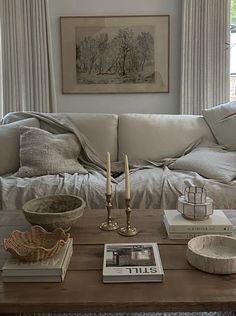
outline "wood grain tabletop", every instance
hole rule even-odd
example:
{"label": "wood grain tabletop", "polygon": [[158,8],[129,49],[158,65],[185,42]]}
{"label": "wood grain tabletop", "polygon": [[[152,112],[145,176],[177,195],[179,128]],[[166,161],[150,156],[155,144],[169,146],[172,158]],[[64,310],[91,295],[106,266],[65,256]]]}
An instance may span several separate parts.
{"label": "wood grain tabletop", "polygon": [[[70,232],[73,239],[73,255],[64,282],[60,283],[3,283],[0,275],[0,313],[35,312],[124,312],[199,311],[231,311],[236,310],[236,275],[215,275],[202,272],[189,265],[186,259],[186,248],[187,240],[168,240],[163,222],[163,210],[132,210],[131,221],[139,231],[138,235],[131,237],[120,236],[116,231],[110,232],[100,231],[99,226],[106,218],[106,210],[96,210],[87,210]],[[129,243],[142,242],[157,242],[158,244],[165,274],[165,281],[161,283],[129,283],[103,284],[102,277],[103,253],[104,243],[121,243],[123,242]],[[21,211],[15,212],[9,212],[0,211],[0,269],[9,255],[3,248],[3,239],[9,236],[14,229],[26,230],[30,228]],[[124,210],[112,210],[113,217],[124,227],[126,218]],[[236,216],[236,210],[225,210],[226,215],[233,222],[235,234]]]}

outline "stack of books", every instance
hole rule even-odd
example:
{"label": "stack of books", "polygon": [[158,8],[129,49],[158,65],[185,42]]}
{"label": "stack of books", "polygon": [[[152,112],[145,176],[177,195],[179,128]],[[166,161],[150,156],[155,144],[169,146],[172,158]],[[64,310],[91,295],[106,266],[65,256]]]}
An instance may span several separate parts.
{"label": "stack of books", "polygon": [[69,238],[66,244],[62,248],[59,253],[49,259],[36,262],[26,262],[20,261],[14,257],[10,257],[5,263],[2,269],[2,278],[4,282],[61,282],[64,280],[67,270],[73,251],[73,239]]}
{"label": "stack of books", "polygon": [[156,243],[123,243],[121,244],[105,244],[104,249],[103,274],[103,282],[106,283],[133,282],[160,282],[164,281],[164,273],[160,256],[158,246]]}
{"label": "stack of books", "polygon": [[227,217],[222,210],[214,210],[214,212],[207,220],[199,221],[190,220],[183,217],[179,211],[175,210],[164,210],[164,223],[169,239],[190,239],[197,236],[209,234],[216,234],[232,236],[233,232],[233,225]]}

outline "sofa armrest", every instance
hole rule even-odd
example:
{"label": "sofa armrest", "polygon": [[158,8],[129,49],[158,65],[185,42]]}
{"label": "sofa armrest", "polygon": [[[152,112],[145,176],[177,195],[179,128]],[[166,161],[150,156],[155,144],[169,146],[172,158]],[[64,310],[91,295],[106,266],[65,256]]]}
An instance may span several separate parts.
{"label": "sofa armrest", "polygon": [[36,127],[40,128],[40,124],[38,119],[34,118],[30,118],[18,121],[4,125],[0,125],[0,146],[1,150],[0,161],[0,176],[5,174],[12,173],[16,172],[19,168],[20,163],[19,159],[20,139],[20,127],[23,126]]}

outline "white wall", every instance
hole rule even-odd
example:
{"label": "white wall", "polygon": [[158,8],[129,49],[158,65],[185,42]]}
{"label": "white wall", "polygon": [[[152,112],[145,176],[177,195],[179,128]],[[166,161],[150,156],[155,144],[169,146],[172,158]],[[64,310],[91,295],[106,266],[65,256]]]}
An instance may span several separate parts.
{"label": "white wall", "polygon": [[[179,113],[179,92],[180,70],[181,13],[181,0],[49,0],[49,5],[53,45],[54,61],[56,84],[57,94],[58,112],[117,113],[133,112],[140,113]],[[148,93],[126,94],[105,94],[87,95],[75,94],[77,95],[62,94],[61,85],[61,61],[59,16],[80,16],[87,15],[91,16],[122,15],[147,15],[150,14],[166,14],[170,15],[170,93]]]}

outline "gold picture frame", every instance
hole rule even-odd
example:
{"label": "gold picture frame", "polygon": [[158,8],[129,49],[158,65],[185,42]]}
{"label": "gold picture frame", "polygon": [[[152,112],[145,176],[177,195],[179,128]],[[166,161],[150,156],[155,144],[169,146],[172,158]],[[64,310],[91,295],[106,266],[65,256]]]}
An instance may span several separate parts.
{"label": "gold picture frame", "polygon": [[63,93],[147,93],[169,93],[169,15],[148,15],[146,16],[96,16],[60,17],[61,37],[62,81],[62,89]]}

